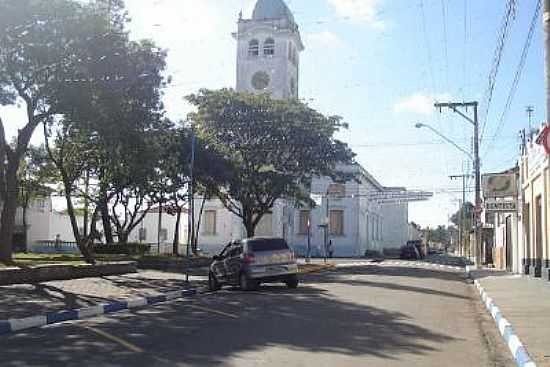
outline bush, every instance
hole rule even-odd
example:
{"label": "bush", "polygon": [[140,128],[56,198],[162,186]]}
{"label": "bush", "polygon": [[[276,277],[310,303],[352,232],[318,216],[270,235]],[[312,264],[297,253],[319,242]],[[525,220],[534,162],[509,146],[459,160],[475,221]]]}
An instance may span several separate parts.
{"label": "bush", "polygon": [[114,254],[137,255],[142,255],[148,252],[150,248],[150,244],[134,243],[118,243],[109,245],[107,244],[99,244],[94,246],[95,253],[100,254]]}

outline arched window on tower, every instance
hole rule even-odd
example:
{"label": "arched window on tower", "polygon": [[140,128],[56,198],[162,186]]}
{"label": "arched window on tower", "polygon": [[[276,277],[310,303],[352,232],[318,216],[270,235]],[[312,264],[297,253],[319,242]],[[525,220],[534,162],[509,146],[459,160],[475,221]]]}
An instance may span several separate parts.
{"label": "arched window on tower", "polygon": [[273,56],[275,52],[275,41],[271,38],[269,38],[265,40],[264,45],[264,55],[267,56]]}
{"label": "arched window on tower", "polygon": [[252,57],[255,57],[259,56],[259,41],[255,39],[254,39],[249,42],[248,55]]}

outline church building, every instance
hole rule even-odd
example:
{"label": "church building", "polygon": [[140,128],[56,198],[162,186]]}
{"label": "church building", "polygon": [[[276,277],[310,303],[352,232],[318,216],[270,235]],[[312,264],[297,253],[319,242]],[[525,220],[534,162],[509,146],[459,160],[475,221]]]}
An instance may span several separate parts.
{"label": "church building", "polygon": [[[408,220],[408,204],[383,205],[370,199],[369,193],[383,193],[391,189],[384,187],[359,164],[345,168],[357,172],[359,180],[339,185],[324,177],[314,179],[312,185],[312,194],[320,196],[319,205],[314,208],[296,208],[284,200],[277,201],[271,213],[264,216],[256,228],[256,236],[273,236],[285,238],[299,255],[304,255],[309,245],[312,256],[323,256],[326,242],[331,241],[334,256],[358,257],[368,252],[380,252],[388,248],[398,248],[407,242]],[[305,50],[298,26],[291,11],[283,0],[258,0],[250,19],[239,17],[237,31],[232,34],[237,43],[236,91],[268,94],[277,99],[299,98],[300,66],[300,53]],[[219,200],[208,200],[204,203],[199,234],[199,247],[205,252],[216,253],[230,241],[244,238],[246,233],[240,218],[226,210]],[[202,199],[196,197],[195,218],[199,216]]]}

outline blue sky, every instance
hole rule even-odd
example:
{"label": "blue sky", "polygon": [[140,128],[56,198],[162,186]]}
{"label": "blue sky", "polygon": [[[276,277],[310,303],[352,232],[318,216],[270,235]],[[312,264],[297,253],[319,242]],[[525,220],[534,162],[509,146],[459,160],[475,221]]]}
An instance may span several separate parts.
{"label": "blue sky", "polygon": [[[428,123],[465,148],[471,150],[471,126],[448,111],[441,114],[431,107],[434,100],[483,100],[506,0],[287,0],[299,24],[306,48],[301,59],[300,95],[322,112],[342,115],[351,128],[339,136],[356,150],[358,161],[383,184],[436,191],[435,198],[428,202],[410,204],[410,219],[425,225],[446,224],[450,214],[457,209],[461,185],[448,179],[449,175],[462,173],[467,165],[463,153],[444,143],[428,130],[413,128],[416,122]],[[182,97],[202,87],[212,88],[233,87],[235,83],[236,53],[235,43],[230,34],[234,31],[240,9],[248,18],[256,0],[125,0],[132,20],[132,37],[153,39],[169,50],[168,71],[173,77],[173,84],[166,92],[165,102],[169,117],[183,119],[190,108]],[[536,3],[532,0],[519,3],[497,77],[482,150],[482,169],[486,172],[502,170],[514,165],[518,150],[517,131],[527,126],[525,105],[535,106],[533,122],[539,125],[544,119],[544,61],[542,35],[542,21],[538,20],[536,30],[518,89],[503,127],[496,130],[517,67]],[[20,111],[2,109],[1,113],[16,121],[21,117]],[[15,132],[17,124],[11,124],[7,129],[8,134]],[[40,144],[40,135],[34,140]]]}

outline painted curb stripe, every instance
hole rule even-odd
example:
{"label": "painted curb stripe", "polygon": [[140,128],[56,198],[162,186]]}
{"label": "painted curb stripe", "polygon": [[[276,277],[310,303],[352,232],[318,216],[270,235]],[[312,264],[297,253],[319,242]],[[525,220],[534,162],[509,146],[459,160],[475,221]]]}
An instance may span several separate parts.
{"label": "painted curb stripe", "polygon": [[[486,308],[493,318],[501,334],[519,367],[536,367],[536,363],[530,357],[527,350],[515,334],[511,325],[504,317],[502,313],[498,307],[485,291],[478,279],[474,279],[474,285],[478,290],[482,301]],[[468,277],[471,277],[469,266],[466,266],[466,272]]]}
{"label": "painted curb stripe", "polygon": [[0,335],[9,333],[13,330],[11,330],[11,326],[10,322],[1,320],[3,321],[0,321]]}
{"label": "painted curb stripe", "polygon": [[7,320],[11,325],[11,331],[13,332],[30,328],[43,326],[47,325],[47,316],[35,316],[31,317],[19,319],[15,319]]}
{"label": "painted curb stripe", "polygon": [[78,309],[78,317],[79,319],[91,317],[99,315],[104,314],[104,307],[101,305],[97,305],[99,306],[94,306],[87,308]]}
{"label": "painted curb stripe", "polygon": [[166,301],[166,296],[162,295],[160,296],[158,296],[146,297],[147,303],[148,304],[150,305]]}
{"label": "painted curb stripe", "polygon": [[52,324],[66,321],[73,320],[78,318],[78,312],[75,310],[66,310],[68,311],[63,311],[54,313],[50,313],[46,315],[47,324]]}
{"label": "painted curb stripe", "polygon": [[103,306],[104,310],[104,313],[111,313],[123,310],[128,309],[128,303],[126,302],[114,302],[116,303],[107,304]]}
{"label": "painted curb stripe", "polygon": [[17,331],[73,320],[83,319],[103,314],[116,312],[129,309],[129,308],[150,305],[182,297],[194,295],[197,293],[196,289],[187,289],[179,291],[171,292],[164,295],[142,298],[108,304],[99,305],[78,309],[48,313],[44,316],[36,316],[19,319],[0,320],[0,335],[7,334]]}

